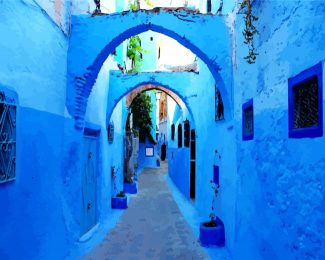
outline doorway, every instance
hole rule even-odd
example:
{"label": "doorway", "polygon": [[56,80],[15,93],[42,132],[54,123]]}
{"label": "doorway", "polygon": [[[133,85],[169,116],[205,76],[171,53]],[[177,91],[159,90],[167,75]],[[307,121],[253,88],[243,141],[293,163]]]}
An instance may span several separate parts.
{"label": "doorway", "polygon": [[195,131],[193,128],[191,131],[190,154],[190,197],[191,199],[195,199],[195,194],[196,186],[195,188],[196,172],[196,136]]}
{"label": "doorway", "polygon": [[83,156],[82,179],[82,199],[81,232],[81,236],[88,232],[92,228],[96,225],[97,220],[96,211],[96,190],[98,163],[98,153],[97,155],[98,147],[98,140],[99,132],[89,129],[85,129],[83,139]]}

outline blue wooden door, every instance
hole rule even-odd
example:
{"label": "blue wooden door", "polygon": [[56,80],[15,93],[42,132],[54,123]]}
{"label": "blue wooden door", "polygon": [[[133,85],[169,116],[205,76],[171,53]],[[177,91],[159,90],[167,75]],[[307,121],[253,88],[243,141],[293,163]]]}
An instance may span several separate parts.
{"label": "blue wooden door", "polygon": [[84,138],[83,163],[82,182],[82,208],[81,231],[81,235],[82,235],[89,231],[96,223],[96,188],[97,166],[97,138],[92,136],[85,135]]}

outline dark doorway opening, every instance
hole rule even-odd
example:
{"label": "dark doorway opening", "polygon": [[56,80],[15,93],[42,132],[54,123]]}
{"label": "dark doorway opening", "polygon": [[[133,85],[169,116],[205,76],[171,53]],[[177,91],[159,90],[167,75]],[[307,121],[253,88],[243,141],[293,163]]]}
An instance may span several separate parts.
{"label": "dark doorway opening", "polygon": [[191,131],[191,135],[190,154],[190,197],[191,199],[195,199],[195,195],[196,189],[195,185],[196,175],[196,136],[195,131],[193,128]]}

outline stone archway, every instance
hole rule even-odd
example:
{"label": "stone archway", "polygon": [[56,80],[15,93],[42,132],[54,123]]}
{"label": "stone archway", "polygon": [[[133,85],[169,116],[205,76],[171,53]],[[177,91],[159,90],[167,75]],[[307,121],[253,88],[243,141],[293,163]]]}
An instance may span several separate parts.
{"label": "stone archway", "polygon": [[154,73],[148,72],[137,74],[123,74],[119,71],[112,71],[110,74],[110,80],[108,98],[107,103],[106,122],[108,126],[108,124],[114,109],[121,99],[130,93],[138,89],[141,90],[141,86],[148,85],[152,85],[152,88],[149,87],[148,89],[161,89],[162,91],[172,93],[172,97],[182,108],[186,107],[189,112],[193,126],[195,121],[192,107],[190,98],[193,90],[186,87],[189,85],[185,84],[193,77],[192,73],[186,72],[166,72]]}
{"label": "stone archway", "polygon": [[77,129],[82,129],[84,125],[84,116],[86,111],[88,98],[104,61],[114,50],[121,43],[132,36],[150,30],[164,34],[174,39],[189,49],[195,54],[206,64],[214,78],[222,95],[224,103],[227,119],[232,117],[232,109],[229,95],[226,86],[231,86],[230,33],[226,25],[225,17],[200,14],[174,10],[172,11],[157,8],[149,11],[141,10],[137,12],[126,12],[115,14],[94,17],[86,16],[74,17],[68,55],[68,69],[67,108],[69,112],[75,119],[75,125]]}

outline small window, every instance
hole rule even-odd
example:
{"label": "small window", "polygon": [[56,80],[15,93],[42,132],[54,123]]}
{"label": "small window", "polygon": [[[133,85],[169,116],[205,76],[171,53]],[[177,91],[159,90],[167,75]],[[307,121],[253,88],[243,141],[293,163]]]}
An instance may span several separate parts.
{"label": "small window", "polygon": [[114,124],[112,121],[108,126],[108,131],[107,129],[108,133],[108,143],[111,144],[113,143],[114,139]]}
{"label": "small window", "polygon": [[207,0],[207,13],[211,13],[212,7],[211,0]]}
{"label": "small window", "polygon": [[195,131],[193,128],[191,131],[191,142],[190,157],[191,160],[195,160],[196,156],[196,147],[195,138],[196,136]]}
{"label": "small window", "polygon": [[173,123],[171,126],[171,140],[174,140],[175,138],[175,126]]}
{"label": "small window", "polygon": [[182,146],[182,126],[180,123],[178,126],[178,148],[181,148]]}
{"label": "small window", "polygon": [[146,147],[145,150],[145,156],[148,157],[153,157],[154,155],[154,148],[152,147]]}
{"label": "small window", "polygon": [[186,120],[184,123],[184,145],[185,147],[189,147],[190,141],[190,127],[189,120]]}
{"label": "small window", "polygon": [[215,121],[225,120],[224,119],[224,106],[221,94],[219,90],[215,84]]}
{"label": "small window", "polygon": [[10,182],[16,178],[16,123],[17,97],[16,93],[5,88],[0,86],[0,183]]}
{"label": "small window", "polygon": [[322,91],[322,63],[318,63],[318,64],[302,72],[296,76],[289,79],[288,82],[289,89],[288,90],[289,120],[289,137],[292,138],[315,137],[323,136],[323,132]]}
{"label": "small window", "polygon": [[254,116],[253,105],[253,101],[252,99],[244,104],[243,103],[242,112],[242,136],[243,140],[252,140],[254,136]]}

